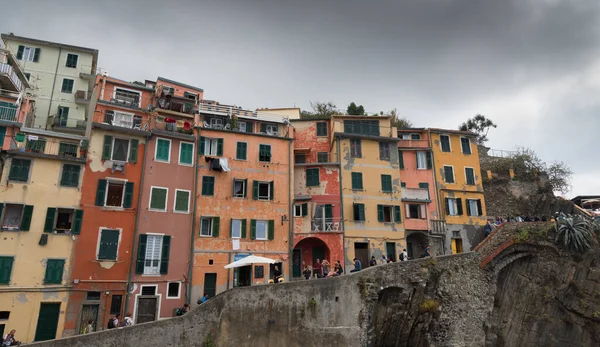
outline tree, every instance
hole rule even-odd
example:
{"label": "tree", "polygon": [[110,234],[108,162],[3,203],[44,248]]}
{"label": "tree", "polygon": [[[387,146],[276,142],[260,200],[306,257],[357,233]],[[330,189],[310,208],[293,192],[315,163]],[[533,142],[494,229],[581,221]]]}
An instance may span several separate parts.
{"label": "tree", "polygon": [[564,194],[570,191],[571,186],[570,182],[573,174],[572,170],[563,162],[554,161],[548,168],[547,173],[549,177],[549,182],[552,187],[554,191],[559,191]]}
{"label": "tree", "polygon": [[347,114],[350,115],[365,115],[365,111],[363,106],[362,105],[358,106],[353,102],[352,102],[348,105],[347,110]]}
{"label": "tree", "polygon": [[496,128],[497,126],[493,121],[480,114],[478,114],[472,118],[470,118],[459,126],[459,131],[469,131],[473,132],[477,134],[477,144],[482,145],[488,141],[487,135],[491,127],[492,128]]}
{"label": "tree", "polygon": [[396,127],[399,129],[404,129],[411,128],[413,127],[413,123],[411,121],[404,117],[398,117],[396,108],[395,108],[389,112],[389,114],[391,118],[391,126]]}
{"label": "tree", "polygon": [[331,102],[311,102],[310,103],[312,111],[308,111],[304,110],[301,113],[301,118],[322,118],[329,117],[335,114],[339,113],[336,105]]}

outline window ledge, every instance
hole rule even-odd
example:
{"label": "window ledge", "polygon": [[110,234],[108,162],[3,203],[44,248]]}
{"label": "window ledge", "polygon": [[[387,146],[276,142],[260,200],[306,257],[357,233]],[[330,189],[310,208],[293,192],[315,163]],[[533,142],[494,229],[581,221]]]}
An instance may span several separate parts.
{"label": "window ledge", "polygon": [[159,277],[163,275],[160,274],[141,274],[142,277]]}
{"label": "window ledge", "polygon": [[211,238],[214,236],[210,235],[199,235],[199,237]]}
{"label": "window ledge", "polygon": [[100,263],[108,262],[115,263],[123,263],[123,261],[119,261],[118,259],[114,260],[108,259],[103,260],[99,259],[95,258],[97,259],[91,260],[91,262]]}
{"label": "window ledge", "polygon": [[172,213],[183,214],[188,214],[191,212],[187,211],[176,211],[175,210],[171,211]]}
{"label": "window ledge", "polygon": [[153,212],[158,212],[165,213],[168,211],[166,210],[160,210],[156,209],[148,208],[148,211]]}
{"label": "window ledge", "polygon": [[121,207],[106,206],[102,206],[102,210],[109,211],[125,211],[125,208]]}
{"label": "window ledge", "polygon": [[161,160],[154,158],[155,163],[156,162],[170,164],[170,160],[166,161],[167,160]]}
{"label": "window ledge", "polygon": [[194,167],[194,166],[193,162],[192,164],[184,163],[178,163],[178,165],[188,167]]}

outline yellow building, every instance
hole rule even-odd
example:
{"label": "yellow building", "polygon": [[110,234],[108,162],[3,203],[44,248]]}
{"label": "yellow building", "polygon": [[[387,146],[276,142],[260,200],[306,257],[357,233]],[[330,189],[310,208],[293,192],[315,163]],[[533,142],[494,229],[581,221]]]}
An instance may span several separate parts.
{"label": "yellow building", "polygon": [[401,204],[401,185],[397,144],[398,140],[396,128],[391,126],[390,118],[386,116],[332,116],[332,152],[336,162],[340,163],[340,178],[342,201],[342,217],[344,222],[345,236],[344,244],[346,271],[353,270],[353,258],[360,259],[363,268],[368,267],[371,257],[381,260],[382,255],[395,259],[405,245],[405,236]]}
{"label": "yellow building", "polygon": [[459,253],[472,250],[483,238],[482,226],[486,224],[484,195],[480,171],[479,157],[476,141],[476,134],[462,131],[438,129],[429,129],[429,137],[433,155],[434,173],[441,221],[445,222],[446,229],[445,246],[445,253]]}
{"label": "yellow building", "polygon": [[18,340],[25,342],[47,340],[61,337],[64,324],[69,290],[71,286],[69,272],[72,247],[81,229],[83,212],[80,208],[80,184],[85,162],[85,152],[76,136],[37,129],[27,133],[20,133],[10,139],[10,147],[3,155],[0,194],[0,226],[2,230],[0,241],[0,310],[3,315],[0,326],[6,332],[16,328]]}

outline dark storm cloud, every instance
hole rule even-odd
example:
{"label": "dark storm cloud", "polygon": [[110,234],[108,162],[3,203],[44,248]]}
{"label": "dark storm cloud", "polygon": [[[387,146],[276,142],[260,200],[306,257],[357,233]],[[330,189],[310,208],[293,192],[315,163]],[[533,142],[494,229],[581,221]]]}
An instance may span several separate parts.
{"label": "dark storm cloud", "polygon": [[575,193],[600,193],[600,184],[589,179],[600,167],[594,159],[594,130],[599,128],[600,103],[593,102],[599,91],[598,69],[600,1],[514,0],[326,1],[322,0],[284,1],[81,1],[13,1],[8,6],[15,16],[4,17],[0,25],[0,31],[99,48],[99,65],[117,77],[130,80],[152,79],[159,75],[202,87],[206,90],[206,97],[251,108],[256,107],[308,106],[310,100],[332,100],[342,108],[351,101],[362,103],[370,113],[395,108],[417,125],[453,128],[472,114],[483,113],[500,125],[490,133],[492,147],[512,149],[517,145],[534,147],[545,160],[565,160],[580,176],[575,183]]}

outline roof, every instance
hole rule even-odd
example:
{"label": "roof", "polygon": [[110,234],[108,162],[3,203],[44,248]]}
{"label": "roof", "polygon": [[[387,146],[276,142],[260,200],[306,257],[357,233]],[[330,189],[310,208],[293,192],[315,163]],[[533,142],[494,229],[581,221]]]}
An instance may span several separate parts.
{"label": "roof", "polygon": [[112,82],[110,83],[125,85],[129,87],[141,89],[141,90],[154,91],[154,88],[150,88],[145,86],[146,85],[141,85],[116,78],[111,76],[107,76],[108,78],[107,82]]}
{"label": "roof", "polygon": [[422,131],[426,129],[424,128],[400,128],[396,130],[399,132],[406,132],[408,133],[418,131]]}
{"label": "roof", "polygon": [[289,108],[258,108],[257,111],[264,110],[296,110],[296,109],[300,110],[300,108],[298,107],[291,107]]}
{"label": "roof", "polygon": [[330,119],[330,117],[312,117],[310,118],[304,118],[294,119],[290,119],[290,122],[310,121],[329,121]]}
{"label": "roof", "polygon": [[462,135],[468,136],[477,137],[477,134],[469,131],[452,130],[448,129],[430,128],[427,129],[434,133],[442,133],[440,134],[448,133]]}
{"label": "roof", "polygon": [[600,199],[600,195],[580,195],[571,199],[571,201],[585,199]]}
{"label": "roof", "polygon": [[8,34],[1,34],[2,39],[6,39],[19,41],[31,43],[44,46],[55,46],[89,53],[93,55],[97,58],[99,51],[95,49],[85,47],[66,44],[49,41],[47,41],[19,36],[17,36],[12,33]]}
{"label": "roof", "polygon": [[338,114],[334,114],[333,117],[340,118],[351,118],[370,119],[387,119],[392,117],[388,115],[375,115],[371,116],[365,115],[356,115]]}
{"label": "roof", "polygon": [[176,84],[177,85],[195,90],[200,92],[204,92],[205,91],[201,88],[196,87],[179,82],[162,77],[158,76],[157,81],[164,81],[170,83]]}

